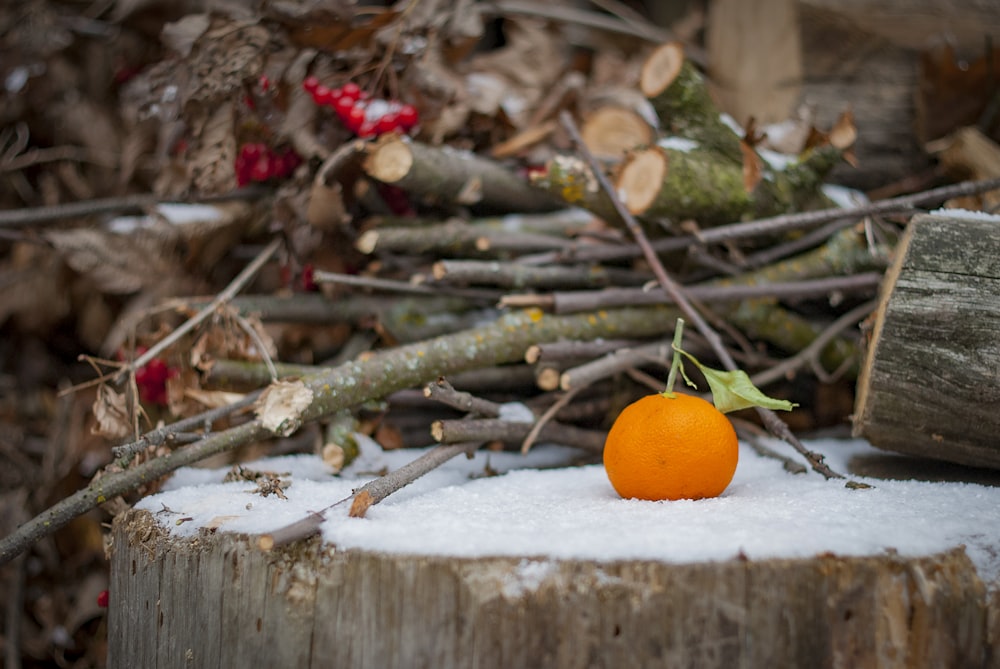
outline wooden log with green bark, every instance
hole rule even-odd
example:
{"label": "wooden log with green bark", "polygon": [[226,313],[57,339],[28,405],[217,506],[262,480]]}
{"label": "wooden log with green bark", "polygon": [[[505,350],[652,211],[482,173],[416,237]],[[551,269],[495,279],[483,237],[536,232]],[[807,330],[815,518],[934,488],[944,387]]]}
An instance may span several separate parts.
{"label": "wooden log with green bark", "polygon": [[452,148],[431,146],[391,133],[369,147],[364,169],[369,176],[377,180],[400,188],[422,203],[450,207],[469,207],[490,212],[513,212],[528,213],[553,211],[561,207],[560,202],[547,193],[536,188],[497,162],[473,153]]}
{"label": "wooden log with green bark", "polygon": [[839,159],[841,150],[831,146],[822,147],[809,151],[783,169],[776,169],[764,166],[760,177],[749,183],[744,165],[726,160],[715,153],[698,149],[684,150],[657,145],[633,152],[624,160],[617,174],[616,189],[630,213],[646,220],[666,218],[676,221],[691,219],[706,227],[740,220],[749,217],[763,217],[803,210],[821,201],[820,189],[823,180]]}
{"label": "wooden log with green bark", "polygon": [[678,42],[669,42],[654,49],[643,64],[640,74],[639,88],[650,101],[658,115],[666,134],[687,138],[698,143],[699,148],[716,154],[737,165],[742,162],[741,139],[732,128],[722,121],[720,112],[708,91],[704,77],[685,56],[683,45]]}

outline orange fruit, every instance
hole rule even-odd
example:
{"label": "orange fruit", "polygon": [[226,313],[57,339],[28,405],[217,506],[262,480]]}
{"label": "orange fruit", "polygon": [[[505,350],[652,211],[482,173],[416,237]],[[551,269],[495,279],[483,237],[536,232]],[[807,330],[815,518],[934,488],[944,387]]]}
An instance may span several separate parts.
{"label": "orange fruit", "polygon": [[608,434],[603,454],[604,465],[611,484],[622,497],[655,500],[698,499],[719,496],[733,479],[738,459],[738,439],[730,421],[710,403],[700,398],[678,393],[673,399],[660,394],[643,397],[625,408],[617,418]]}

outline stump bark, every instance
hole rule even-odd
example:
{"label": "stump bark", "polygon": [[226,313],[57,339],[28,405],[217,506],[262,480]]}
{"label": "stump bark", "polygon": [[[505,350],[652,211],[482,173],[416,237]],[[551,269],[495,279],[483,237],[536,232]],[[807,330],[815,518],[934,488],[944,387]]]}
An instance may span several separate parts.
{"label": "stump bark", "polygon": [[859,380],[854,422],[854,434],[866,438],[876,447],[968,465],[1000,468],[1000,339],[1000,221],[943,215],[916,215],[896,248],[896,259],[886,276],[865,363]]}
{"label": "stump bark", "polygon": [[962,549],[920,558],[904,558],[891,553],[870,557],[819,556],[812,559],[737,560],[699,564],[670,564],[646,561],[592,562],[529,557],[461,558],[378,554],[353,550],[341,551],[316,539],[270,552],[259,551],[248,537],[205,533],[193,539],[172,538],[147,511],[131,511],[115,519],[109,630],[109,667],[119,667],[493,667],[807,667],[985,667],[996,655],[998,615],[989,615],[986,590]]}

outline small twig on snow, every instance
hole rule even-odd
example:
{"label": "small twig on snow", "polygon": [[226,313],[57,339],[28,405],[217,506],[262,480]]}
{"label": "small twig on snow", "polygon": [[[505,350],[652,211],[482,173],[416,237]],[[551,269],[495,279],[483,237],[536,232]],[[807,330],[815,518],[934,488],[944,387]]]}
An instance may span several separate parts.
{"label": "small twig on snow", "polygon": [[470,453],[478,448],[479,443],[439,445],[427,451],[416,459],[396,470],[373,480],[357,489],[348,497],[309,515],[301,520],[258,537],[258,547],[264,550],[269,550],[310,537],[317,533],[327,514],[332,509],[363,496],[367,496],[365,508],[378,503],[395,492],[462,453]]}

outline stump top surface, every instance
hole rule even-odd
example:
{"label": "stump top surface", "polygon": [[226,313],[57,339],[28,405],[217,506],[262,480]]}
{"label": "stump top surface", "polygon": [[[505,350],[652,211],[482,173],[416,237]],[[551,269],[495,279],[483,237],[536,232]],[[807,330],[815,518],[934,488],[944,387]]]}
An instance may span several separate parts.
{"label": "stump top surface", "polygon": [[[742,443],[735,480],[721,497],[699,501],[651,502],[618,499],[600,465],[569,468],[509,470],[561,464],[577,453],[568,449],[544,446],[528,456],[479,452],[473,460],[456,459],[371,508],[365,518],[347,518],[348,503],[329,512],[322,538],[341,547],[391,553],[464,557],[503,556],[612,561],[639,559],[681,564],[735,559],[806,558],[829,553],[860,556],[896,551],[905,556],[929,555],[963,545],[985,582],[1000,582],[1000,486],[996,476],[980,479],[989,485],[954,482],[907,481],[852,477],[875,486],[865,491],[846,488],[843,480],[825,480],[816,473],[793,475],[784,470],[780,461],[763,457]],[[285,474],[287,499],[257,494],[250,482],[220,483],[227,470],[181,470],[162,493],[145,498],[136,507],[151,511],[163,527],[178,536],[194,536],[203,528],[253,534],[269,532],[347,497],[364,480],[351,475],[396,468],[416,457],[412,451],[383,452],[366,449],[362,458],[340,477],[331,476],[317,457],[295,456],[262,460],[246,467]],[[904,466],[912,459],[878,452],[863,441],[819,440],[806,445],[823,454],[834,469],[847,472],[849,462],[867,458]],[[487,477],[487,470],[508,473]]]}

